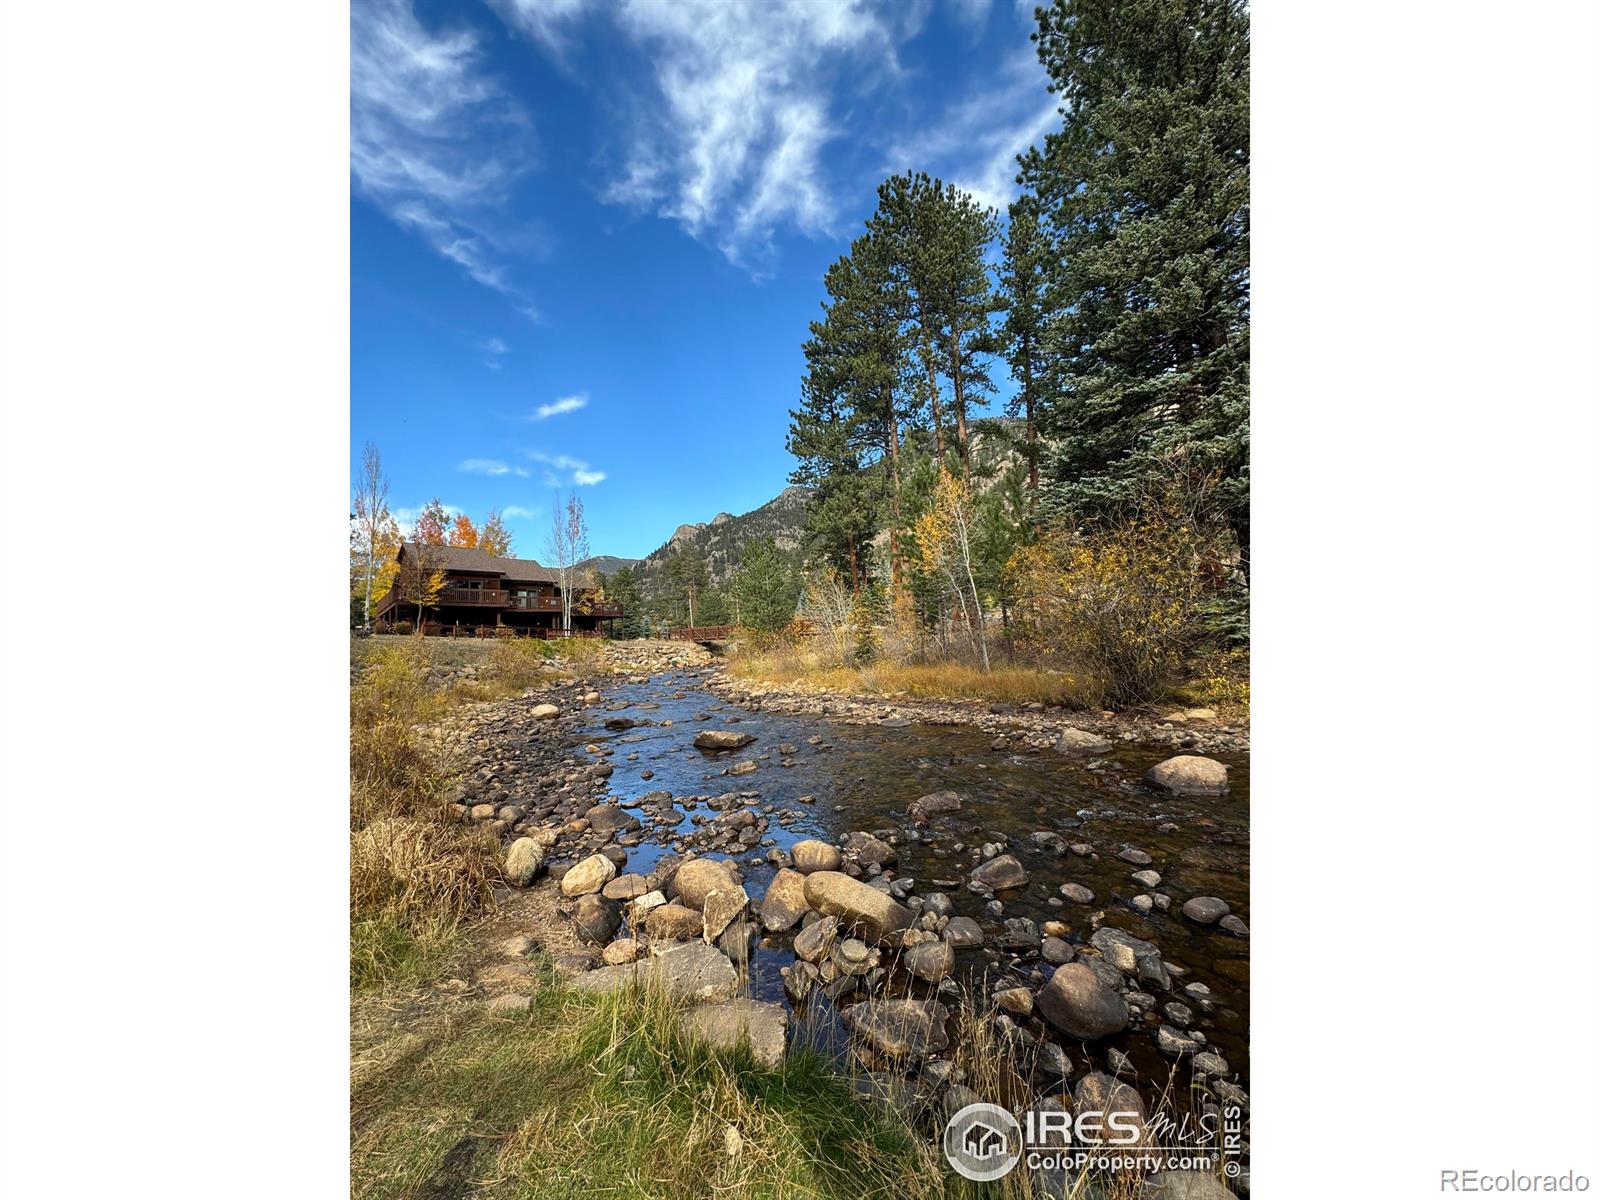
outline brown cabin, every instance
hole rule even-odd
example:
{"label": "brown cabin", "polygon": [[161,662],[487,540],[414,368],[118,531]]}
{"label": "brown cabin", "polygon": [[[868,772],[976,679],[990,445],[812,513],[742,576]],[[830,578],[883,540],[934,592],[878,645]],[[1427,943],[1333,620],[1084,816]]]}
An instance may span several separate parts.
{"label": "brown cabin", "polygon": [[[449,546],[422,546],[406,541],[397,555],[403,570],[390,590],[374,605],[373,619],[380,624],[414,623],[420,615],[424,622],[450,629],[489,626],[506,627],[538,636],[561,636],[562,602],[558,573],[532,561],[494,556],[480,549]],[[591,588],[578,586],[573,579],[572,633],[596,637],[624,612],[620,604],[599,600]],[[443,571],[447,581],[435,604],[419,615],[418,606],[404,598],[405,566],[420,553],[426,569]]]}

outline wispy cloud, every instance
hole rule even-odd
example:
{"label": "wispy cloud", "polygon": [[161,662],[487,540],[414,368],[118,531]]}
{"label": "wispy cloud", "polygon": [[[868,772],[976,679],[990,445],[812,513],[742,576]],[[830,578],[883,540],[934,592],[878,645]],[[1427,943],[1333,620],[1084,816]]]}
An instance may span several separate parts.
{"label": "wispy cloud", "polygon": [[[555,454],[536,450],[526,450],[525,455],[532,460],[553,468],[545,473],[544,481],[547,486],[556,487],[568,482],[575,486],[587,486],[600,483],[608,477],[606,472],[591,469],[588,462],[559,452]],[[561,472],[571,473],[564,480]]]}
{"label": "wispy cloud", "polygon": [[[849,77],[851,57],[870,58],[877,74],[896,69],[894,23],[904,29],[921,20],[917,5],[880,9],[860,1],[770,0],[759,5],[718,0],[625,0],[598,10],[649,58],[656,96],[634,98],[635,120],[622,169],[601,195],[605,200],[651,211],[680,223],[693,236],[714,243],[729,260],[746,267],[768,255],[774,230],[787,223],[814,237],[834,233],[840,216],[822,164],[822,149],[841,132],[831,113],[833,84]],[[537,0],[494,0],[507,22],[557,54],[580,17],[577,4],[548,5]]]}
{"label": "wispy cloud", "polygon": [[885,171],[926,170],[940,175],[973,194],[981,203],[1002,210],[1018,195],[1016,157],[1061,124],[1057,99],[1046,91],[1048,81],[1031,47],[1009,56],[996,73],[983,79],[981,90],[956,103],[928,125],[890,144],[884,165]]}
{"label": "wispy cloud", "polygon": [[[412,507],[396,507],[391,510],[391,514],[399,525],[404,536],[409,538],[417,519],[426,506],[420,504]],[[461,514],[466,510],[451,504],[441,505],[449,516],[454,517]]]}
{"label": "wispy cloud", "polygon": [[553,402],[539,405],[529,416],[529,420],[544,420],[554,416],[576,411],[585,407],[589,401],[586,393],[563,397]]}
{"label": "wispy cloud", "polygon": [[529,472],[525,469],[496,459],[466,459],[457,465],[457,471],[492,476],[501,476],[511,474],[527,478]]}
{"label": "wispy cloud", "polygon": [[492,337],[482,344],[482,349],[488,353],[499,356],[509,353],[509,348],[503,340],[497,337]]}
{"label": "wispy cloud", "polygon": [[502,516],[509,519],[531,520],[536,518],[542,513],[542,509],[532,509],[517,505],[510,505],[501,510]]}
{"label": "wispy cloud", "polygon": [[468,30],[429,32],[417,18],[409,0],[356,0],[351,11],[351,167],[357,189],[402,227],[416,234],[442,257],[458,264],[471,279],[511,298],[521,312],[532,303],[511,280],[501,252],[485,226],[490,210],[507,200],[513,185],[530,168],[531,125],[526,113],[483,70],[478,38]]}

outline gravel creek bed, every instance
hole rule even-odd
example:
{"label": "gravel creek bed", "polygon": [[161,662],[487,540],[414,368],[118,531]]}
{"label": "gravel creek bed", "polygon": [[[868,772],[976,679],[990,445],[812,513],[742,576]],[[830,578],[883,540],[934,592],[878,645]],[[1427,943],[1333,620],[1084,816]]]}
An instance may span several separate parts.
{"label": "gravel creek bed", "polygon": [[[975,998],[1026,1070],[1027,1099],[1070,1090],[1100,1071],[1136,1086],[1147,1108],[1200,1117],[1227,1103],[1249,1113],[1249,780],[1247,731],[1205,719],[1147,722],[1142,730],[1104,715],[977,706],[904,705],[790,694],[736,681],[690,646],[636,656],[633,674],[555,684],[519,698],[462,710],[438,732],[462,772],[460,811],[536,854],[532,887],[546,887],[598,853],[609,860],[607,890],[559,902],[595,947],[560,963],[571,974],[600,966],[603,944],[632,938],[643,955],[645,904],[677,899],[674,872],[692,857],[731,860],[750,902],[715,942],[743,971],[740,991],[786,1007],[789,1045],[808,1042],[878,1073],[891,1064],[916,1102],[948,1108],[960,1089],[934,1053],[889,1053],[849,1011],[867,997]],[[790,851],[802,840],[839,847],[840,869],[900,901],[914,922],[907,938],[952,945],[954,964],[913,978],[893,934],[864,966],[841,965],[845,931],[822,975],[793,950],[801,924],[773,933],[765,896],[781,868],[796,889]],[[1080,964],[1127,1009],[1127,1027],[1104,1037],[1072,1036],[1032,1002],[1067,961]],[[1176,755],[1203,755],[1227,767],[1226,794],[1176,797],[1144,784],[1145,771]],[[700,750],[693,739],[711,729],[754,739],[734,750]],[[1104,739],[1102,753],[1061,749],[1061,730],[1070,726]]]}

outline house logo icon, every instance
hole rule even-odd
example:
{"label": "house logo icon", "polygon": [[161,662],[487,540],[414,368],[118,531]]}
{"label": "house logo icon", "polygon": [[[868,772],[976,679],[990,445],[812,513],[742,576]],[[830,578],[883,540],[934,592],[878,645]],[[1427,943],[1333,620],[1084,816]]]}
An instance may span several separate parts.
{"label": "house logo icon", "polygon": [[1007,1174],[1022,1156],[1022,1129],[1010,1112],[994,1104],[979,1103],[966,1106],[951,1117],[946,1125],[942,1141],[944,1155],[954,1170],[965,1178],[979,1182],[993,1181]]}

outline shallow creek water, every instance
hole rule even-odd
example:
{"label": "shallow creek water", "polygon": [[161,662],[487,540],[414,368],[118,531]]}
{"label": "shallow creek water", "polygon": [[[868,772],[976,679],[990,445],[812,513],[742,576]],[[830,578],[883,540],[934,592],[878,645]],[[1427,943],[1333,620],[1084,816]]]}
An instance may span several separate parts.
{"label": "shallow creek water", "polygon": [[[1182,1000],[1195,1010],[1195,1025],[1228,1061],[1231,1078],[1248,1090],[1248,941],[1190,923],[1178,910],[1192,895],[1219,895],[1249,924],[1248,762],[1241,756],[1222,756],[1231,769],[1229,796],[1181,800],[1160,797],[1138,785],[1144,770],[1173,752],[1126,745],[1097,761],[1101,769],[1055,752],[995,751],[989,734],[966,726],[877,726],[742,709],[712,696],[696,672],[678,672],[608,688],[574,741],[612,749],[610,792],[628,807],[650,792],[668,791],[675,797],[758,791],[758,812],[770,805],[803,814],[786,826],[772,818],[764,836],[784,849],[807,837],[836,842],[850,830],[898,830],[896,878],[915,878],[915,895],[944,891],[957,913],[975,918],[987,934],[985,947],[959,952],[956,971],[971,977],[1012,975],[1036,989],[1045,978],[1037,955],[1013,966],[1013,953],[988,945],[1001,926],[964,885],[982,844],[1001,833],[1030,876],[1026,887],[1003,895],[1004,916],[1061,921],[1069,927],[1068,942],[1083,943],[1095,932],[1091,917],[1158,945],[1164,959],[1187,970],[1174,986],[1199,980],[1210,988],[1216,1009],[1205,1013],[1178,990],[1156,1001]],[[1170,1078],[1187,1081],[1154,1046],[1158,1015],[1095,1047],[1065,1045],[1074,1063],[1104,1066],[1105,1048],[1112,1045],[1132,1059],[1146,1092]],[[779,969],[792,961],[789,934],[765,937],[751,962],[751,992],[760,999],[783,1000]],[[1115,857],[1126,845],[1149,853],[1172,907],[1142,916],[1129,902],[1146,889],[1130,877],[1139,868]],[[825,1001],[814,999],[796,1017],[794,1037],[841,1050],[844,1038]],[[963,795],[962,811],[937,818],[913,837],[906,806],[919,796],[948,788]],[[774,872],[764,843],[736,856],[757,909]],[[726,726],[756,736],[742,751],[712,756],[691,746],[696,732]],[[1094,846],[1098,857],[1061,856],[1028,840],[1039,829]],[[647,872],[667,849],[661,829],[629,851],[628,871]],[[1062,882],[1082,883],[1096,893],[1093,905],[1063,901],[1057,890]],[[748,757],[760,769],[737,777],[720,774],[727,765]],[[618,733],[603,726],[611,716],[626,716],[642,724]],[[783,768],[777,746],[793,743],[795,766]],[[679,832],[690,833],[702,804],[686,813]]]}

